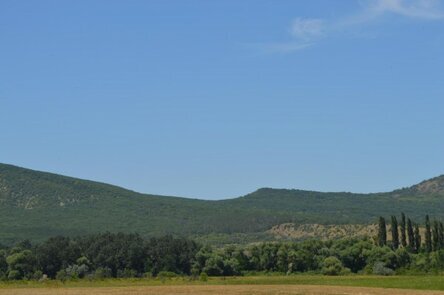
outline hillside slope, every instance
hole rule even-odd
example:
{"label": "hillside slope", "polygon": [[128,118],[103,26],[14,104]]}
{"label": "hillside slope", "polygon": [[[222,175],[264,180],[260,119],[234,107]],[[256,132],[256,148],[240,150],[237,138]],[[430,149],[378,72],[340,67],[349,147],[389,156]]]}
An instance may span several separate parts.
{"label": "hillside slope", "polygon": [[0,163],[0,242],[9,243],[25,238],[40,240],[57,234],[74,235],[106,231],[138,232],[146,236],[159,235],[169,233],[179,235],[203,235],[213,233],[256,233],[263,232],[278,224],[289,222],[300,224],[308,223],[329,224],[362,224],[374,222],[379,215],[388,216],[402,211],[419,221],[426,213],[436,217],[444,218],[444,176],[438,177],[407,189],[398,190],[390,193],[370,194],[332,193],[264,188],[239,198],[219,201],[212,201],[142,194],[111,185],[26,169]]}

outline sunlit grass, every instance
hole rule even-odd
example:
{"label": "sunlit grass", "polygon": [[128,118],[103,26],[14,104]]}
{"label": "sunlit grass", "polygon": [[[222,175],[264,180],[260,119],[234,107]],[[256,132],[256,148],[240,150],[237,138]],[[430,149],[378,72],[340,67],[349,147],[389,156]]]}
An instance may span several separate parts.
{"label": "sunlit grass", "polygon": [[0,283],[0,288],[60,288],[83,287],[114,287],[137,286],[181,285],[240,285],[244,284],[263,285],[289,285],[293,284],[310,285],[327,285],[348,286],[371,287],[412,289],[429,290],[444,290],[444,276],[440,275],[426,276],[391,276],[385,277],[381,276],[363,275],[339,276],[335,277],[316,275],[308,275],[272,276],[262,275],[260,276],[230,277],[211,277],[205,282],[194,280],[188,277],[180,277],[168,279],[155,279],[151,278],[137,279],[131,279],[77,280],[64,282],[53,280],[49,280],[44,282],[30,281],[24,281],[4,282]]}

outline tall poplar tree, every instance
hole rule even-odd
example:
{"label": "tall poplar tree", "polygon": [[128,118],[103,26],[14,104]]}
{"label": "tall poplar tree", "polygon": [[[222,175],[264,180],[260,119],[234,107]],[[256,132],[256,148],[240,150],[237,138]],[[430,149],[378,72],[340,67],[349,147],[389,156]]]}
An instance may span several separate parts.
{"label": "tall poplar tree", "polygon": [[381,247],[385,246],[387,243],[387,242],[386,223],[384,218],[382,216],[380,217],[379,218],[378,238],[378,245]]}
{"label": "tall poplar tree", "polygon": [[394,250],[398,249],[399,245],[399,240],[398,223],[396,217],[397,216],[391,216],[391,227],[392,243],[392,247]]}
{"label": "tall poplar tree", "polygon": [[414,241],[415,246],[414,249],[417,254],[420,251],[421,247],[421,236],[419,231],[419,227],[418,224],[415,224],[414,237]]}
{"label": "tall poplar tree", "polygon": [[415,239],[413,226],[412,222],[410,218],[408,218],[407,221],[407,225],[408,243],[409,247],[411,250],[415,250],[416,249],[415,244]]}
{"label": "tall poplar tree", "polygon": [[435,251],[439,250],[440,249],[440,245],[439,228],[439,224],[437,220],[434,220],[433,224],[432,235],[432,250]]}
{"label": "tall poplar tree", "polygon": [[426,229],[425,234],[425,248],[426,252],[431,252],[432,250],[432,244],[431,229],[430,220],[428,215],[426,215],[425,225]]}
{"label": "tall poplar tree", "polygon": [[439,222],[439,231],[440,247],[442,249],[444,249],[444,226],[442,222]]}
{"label": "tall poplar tree", "polygon": [[407,246],[406,233],[406,218],[404,213],[401,213],[401,222],[400,226],[401,234],[401,245],[405,248]]}

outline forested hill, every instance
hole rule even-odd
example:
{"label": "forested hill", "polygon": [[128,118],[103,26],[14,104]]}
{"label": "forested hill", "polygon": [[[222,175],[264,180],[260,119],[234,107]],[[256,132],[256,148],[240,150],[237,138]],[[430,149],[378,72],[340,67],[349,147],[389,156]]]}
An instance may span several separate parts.
{"label": "forested hill", "polygon": [[111,185],[26,169],[0,163],[0,243],[9,243],[25,238],[40,240],[59,234],[68,235],[79,235],[107,231],[138,232],[145,236],[161,235],[169,233],[179,235],[203,235],[211,233],[261,233],[276,225],[287,222],[304,223],[345,224],[373,223],[379,215],[388,216],[402,211],[410,216],[419,220],[426,214],[439,218],[444,218],[444,176],[440,176],[411,187],[387,193],[370,194],[334,193],[264,188],[242,197],[226,200],[212,201],[142,194]]}

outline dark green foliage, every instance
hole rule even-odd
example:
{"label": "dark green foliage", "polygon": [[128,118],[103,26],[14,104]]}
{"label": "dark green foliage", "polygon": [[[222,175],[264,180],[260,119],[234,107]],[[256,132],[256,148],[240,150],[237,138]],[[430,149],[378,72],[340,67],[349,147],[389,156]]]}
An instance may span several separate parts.
{"label": "dark green foliage", "polygon": [[[20,247],[14,246],[6,251],[0,252],[0,270],[7,274],[10,279],[34,278],[35,270],[39,271],[40,275],[45,274],[52,278],[64,280],[83,278],[89,275],[94,278],[101,279],[109,277],[140,277],[148,271],[155,275],[161,272],[170,272],[189,275],[191,266],[194,262],[199,247],[194,241],[186,239],[177,239],[170,236],[155,238],[146,241],[136,234],[117,234],[105,233],[92,236],[85,236],[72,239],[67,237],[57,237],[51,238],[36,247],[24,250]],[[6,258],[7,265],[2,265],[1,254]]]}
{"label": "dark green foliage", "polygon": [[181,238],[177,239],[170,236],[159,238],[151,238],[146,244],[146,249],[144,254],[147,256],[147,260],[146,271],[148,271],[155,275],[161,271],[167,271],[182,274],[190,275],[191,273],[192,265],[196,262],[194,260],[199,249],[198,245],[193,241]]}
{"label": "dark green foliage", "polygon": [[432,241],[431,226],[430,222],[429,215],[426,215],[425,224],[425,248],[426,252],[431,252],[432,250]]}
{"label": "dark green foliage", "polygon": [[440,249],[441,248],[440,245],[441,243],[439,233],[439,225],[438,221],[434,220],[433,224],[432,233],[432,247],[433,251],[436,251]]}
{"label": "dark green foliage", "polygon": [[105,233],[105,234],[96,235],[83,238],[78,241],[81,251],[90,262],[93,268],[103,267],[110,270],[112,276],[117,276],[118,270],[132,269],[138,273],[143,273],[145,270],[146,256],[145,252],[147,251],[144,241],[139,235],[118,233],[118,234]]}
{"label": "dark green foliage", "polygon": [[36,269],[36,259],[34,253],[30,250],[22,250],[24,251],[17,252],[8,256],[6,260],[8,267],[8,273],[9,271],[8,278],[11,279],[31,279]]}
{"label": "dark green foliage", "polygon": [[333,256],[332,256],[325,258],[323,263],[322,272],[325,275],[337,275],[341,274],[344,270],[344,268],[341,261],[337,258]]}
{"label": "dark green foliage", "polygon": [[378,245],[381,246],[381,247],[386,245],[387,243],[387,242],[386,223],[384,218],[380,216],[379,218],[378,229]]}
{"label": "dark green foliage", "polygon": [[[421,218],[426,212],[440,218],[444,217],[444,204],[441,192],[425,191],[418,186],[389,193],[367,194],[339,193],[325,193],[310,191],[263,188],[240,198],[217,201],[210,201],[142,194],[105,184],[25,169],[9,165],[0,164],[0,221],[2,228],[0,239],[3,243],[12,244],[24,238],[29,238],[33,241],[42,241],[49,237],[61,235],[74,237],[83,234],[94,234],[100,232],[137,232],[144,237],[161,236],[167,234],[186,236],[192,235],[199,236],[224,234],[230,236],[236,236],[240,234],[257,235],[280,223],[293,222],[297,223],[352,224],[372,223],[379,215],[386,216],[394,215],[401,210],[413,218]],[[439,186],[444,182],[444,176],[431,180]]]}
{"label": "dark green foliage", "polygon": [[414,237],[415,243],[415,247],[414,249],[417,254],[421,249],[422,245],[421,236],[419,231],[419,227],[418,224],[415,224]]}
{"label": "dark green foliage", "polygon": [[413,226],[412,222],[410,218],[408,218],[407,221],[407,228],[408,244],[409,248],[413,250],[416,249],[415,239]]}
{"label": "dark green foliage", "polygon": [[439,232],[440,248],[443,249],[444,249],[444,224],[441,222],[439,222]]}
{"label": "dark green foliage", "polygon": [[74,242],[72,242],[70,238],[58,236],[50,239],[38,246],[36,252],[36,256],[38,264],[42,271],[46,274],[51,278],[55,278],[57,272],[61,269],[67,268],[69,265],[74,264],[76,260],[80,255],[80,247]]}
{"label": "dark green foliage", "polygon": [[406,218],[404,213],[401,213],[401,222],[400,226],[401,236],[401,245],[405,248],[407,247],[406,230]]}
{"label": "dark green foliage", "polygon": [[[322,273],[326,275],[337,275],[351,272],[356,273],[360,272],[387,275],[397,272],[412,271],[416,273],[442,272],[444,268],[444,250],[438,250],[428,253],[422,252],[415,254],[402,247],[394,250],[387,246],[379,246],[369,239],[348,239],[324,241],[316,240],[308,240],[300,242],[268,242],[249,245],[233,245],[222,248],[202,247],[191,240],[174,238],[169,236],[145,240],[136,234],[104,234],[76,238],[56,237],[29,249],[22,249],[23,245],[4,249],[0,254],[0,270],[3,278],[11,280],[26,279],[39,279],[50,270],[53,278],[63,281],[82,278],[103,279],[111,277],[128,278],[152,275],[164,280],[180,275],[192,275],[196,280],[200,274],[201,280],[206,280],[208,276],[227,276],[240,275],[246,272],[276,272],[289,274],[307,272]],[[47,257],[48,251],[53,251],[54,259]],[[57,245],[65,247],[59,249]]]}
{"label": "dark green foliage", "polygon": [[7,252],[3,249],[1,250],[0,251],[0,277],[5,277],[6,274],[8,269],[8,265],[6,260]]}
{"label": "dark green foliage", "polygon": [[391,216],[391,227],[392,243],[392,247],[394,250],[398,249],[399,245],[399,239],[398,224],[397,220],[395,216]]}

